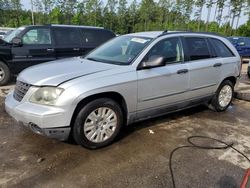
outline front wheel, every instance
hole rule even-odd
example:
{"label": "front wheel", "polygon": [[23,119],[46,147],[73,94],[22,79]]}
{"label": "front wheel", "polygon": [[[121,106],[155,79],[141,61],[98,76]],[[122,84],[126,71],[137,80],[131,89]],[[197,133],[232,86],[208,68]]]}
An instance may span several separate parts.
{"label": "front wheel", "polygon": [[86,104],[79,112],[76,118],[73,128],[73,138],[78,144],[83,146],[87,148],[94,149],[98,148],[103,147],[111,143],[116,137],[120,131],[123,123],[122,111],[120,107],[116,102],[111,99],[107,98],[100,98]]}
{"label": "front wheel", "polygon": [[10,77],[10,71],[7,65],[4,63],[0,61],[0,86],[2,86],[8,83],[10,79],[11,75]]}
{"label": "front wheel", "polygon": [[209,105],[209,108],[213,110],[218,112],[225,111],[230,105],[232,101],[233,97],[234,90],[234,86],[231,81],[227,80],[226,80],[222,82],[222,83],[219,87],[214,97]]}

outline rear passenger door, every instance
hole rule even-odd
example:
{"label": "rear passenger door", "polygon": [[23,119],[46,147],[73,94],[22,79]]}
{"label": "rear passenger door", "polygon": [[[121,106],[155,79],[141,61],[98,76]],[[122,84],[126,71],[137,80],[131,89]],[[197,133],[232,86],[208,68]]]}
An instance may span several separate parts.
{"label": "rear passenger door", "polygon": [[61,59],[59,58],[64,58],[78,56],[82,55],[81,49],[83,45],[82,42],[79,29],[76,27],[53,27],[53,33],[55,40],[55,50],[56,58]]}
{"label": "rear passenger door", "polygon": [[209,43],[211,44],[211,48],[214,52],[215,56],[217,57],[219,62],[221,65],[221,66],[216,68],[220,69],[220,81],[224,80],[226,77],[231,76],[232,76],[232,73],[235,72],[235,66],[233,66],[236,62],[240,63],[237,57],[236,59],[235,56],[233,52],[228,48],[224,42],[218,39],[214,38],[209,38]]}
{"label": "rear passenger door", "polygon": [[208,39],[206,37],[187,36],[183,37],[184,50],[187,57],[188,61],[187,65],[189,70],[189,91],[188,98],[191,99],[203,98],[212,94],[216,91],[220,80],[221,66],[222,65],[220,59],[213,55],[211,50],[209,47]]}

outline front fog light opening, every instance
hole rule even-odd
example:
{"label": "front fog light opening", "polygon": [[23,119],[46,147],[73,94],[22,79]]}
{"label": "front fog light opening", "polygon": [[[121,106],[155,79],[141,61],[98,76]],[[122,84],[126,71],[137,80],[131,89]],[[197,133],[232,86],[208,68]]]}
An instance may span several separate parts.
{"label": "front fog light opening", "polygon": [[43,130],[37,125],[31,122],[30,121],[29,125],[32,131],[38,134],[43,135]]}

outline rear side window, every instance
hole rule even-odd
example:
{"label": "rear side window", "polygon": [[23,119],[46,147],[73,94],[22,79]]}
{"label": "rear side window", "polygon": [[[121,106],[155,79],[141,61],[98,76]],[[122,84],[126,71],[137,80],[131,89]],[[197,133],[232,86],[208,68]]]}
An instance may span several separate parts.
{"label": "rear side window", "polygon": [[81,45],[81,40],[79,34],[79,32],[77,28],[54,28],[54,32],[55,40],[57,45]]}
{"label": "rear side window", "polygon": [[246,38],[245,41],[246,46],[248,46],[249,48],[250,44],[250,38]]}
{"label": "rear side window", "polygon": [[217,39],[208,39],[211,41],[212,45],[213,49],[214,47],[215,53],[216,53],[218,57],[233,57],[234,55],[230,49],[221,41]]}
{"label": "rear side window", "polygon": [[185,38],[186,43],[188,52],[191,61],[192,60],[206,59],[211,57],[209,51],[208,45],[206,40],[205,38],[193,37],[189,37]]}
{"label": "rear side window", "polygon": [[86,45],[93,46],[95,47],[100,45],[109,40],[115,36],[112,32],[106,30],[96,29],[82,29],[82,34],[83,40]]}

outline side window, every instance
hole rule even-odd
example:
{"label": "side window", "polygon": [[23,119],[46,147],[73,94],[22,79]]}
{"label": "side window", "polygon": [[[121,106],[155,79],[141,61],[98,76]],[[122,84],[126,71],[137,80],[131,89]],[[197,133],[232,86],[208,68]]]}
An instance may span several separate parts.
{"label": "side window", "polygon": [[217,39],[208,39],[210,40],[215,51],[218,57],[233,57],[234,55],[230,49],[221,41]]}
{"label": "side window", "polygon": [[181,42],[182,41],[178,38],[167,38],[169,39],[165,39],[159,42],[154,46],[152,48],[149,52],[146,57],[146,60],[153,56],[162,56],[165,58],[165,62],[168,63],[174,63],[178,62],[183,61],[183,52]]}
{"label": "side window", "polygon": [[250,38],[246,38],[245,40],[246,46],[248,46],[249,48],[250,44]]}
{"label": "side window", "polygon": [[211,57],[209,51],[208,45],[205,38],[193,37],[186,37],[185,39],[190,58],[191,61],[194,60],[206,59]]}
{"label": "side window", "polygon": [[66,28],[68,27],[62,28],[64,27],[59,28],[55,27],[54,30],[55,40],[57,45],[65,45],[69,46],[76,45],[81,45],[81,41],[78,30],[77,28]]}
{"label": "side window", "polygon": [[107,41],[115,36],[114,34],[108,31],[99,29],[82,29],[82,34],[84,43],[87,45],[96,47]]}
{"label": "side window", "polygon": [[24,34],[22,38],[23,44],[51,44],[51,38],[50,29],[46,28],[39,28],[37,29],[32,29],[28,31],[28,32]]}

